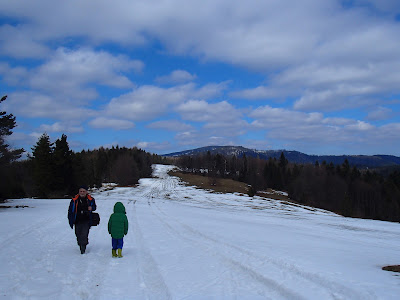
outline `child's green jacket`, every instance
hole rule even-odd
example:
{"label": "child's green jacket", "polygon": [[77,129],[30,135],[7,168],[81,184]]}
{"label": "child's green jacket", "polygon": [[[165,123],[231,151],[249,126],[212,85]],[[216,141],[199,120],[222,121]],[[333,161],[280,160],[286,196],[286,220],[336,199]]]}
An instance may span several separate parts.
{"label": "child's green jacket", "polygon": [[128,232],[128,220],[126,215],[126,211],[124,206],[121,202],[117,202],[114,206],[114,213],[110,216],[108,224],[108,232],[111,234],[112,238],[119,239],[124,237]]}

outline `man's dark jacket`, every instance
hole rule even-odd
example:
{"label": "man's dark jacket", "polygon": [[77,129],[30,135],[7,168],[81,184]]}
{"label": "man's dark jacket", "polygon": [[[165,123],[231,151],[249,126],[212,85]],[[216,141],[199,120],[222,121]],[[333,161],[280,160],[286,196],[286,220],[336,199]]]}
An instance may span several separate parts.
{"label": "man's dark jacket", "polygon": [[[80,197],[78,193],[72,200],[71,200],[68,211],[68,218],[70,227],[73,228],[73,226],[76,222],[77,218],[77,212],[80,211],[79,200]],[[92,206],[92,211],[84,211],[87,213],[89,217],[89,225],[93,224],[92,223],[92,212],[93,211],[95,211],[97,207],[96,204],[95,200],[91,195],[87,194],[86,198],[87,204],[86,210],[88,206]]]}

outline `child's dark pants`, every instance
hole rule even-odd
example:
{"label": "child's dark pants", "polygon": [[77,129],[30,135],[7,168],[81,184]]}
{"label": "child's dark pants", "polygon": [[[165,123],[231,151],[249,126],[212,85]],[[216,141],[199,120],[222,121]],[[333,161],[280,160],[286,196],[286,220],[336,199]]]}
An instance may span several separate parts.
{"label": "child's dark pants", "polygon": [[112,238],[112,249],[114,250],[118,249],[122,249],[123,247],[123,238],[119,239],[116,239]]}

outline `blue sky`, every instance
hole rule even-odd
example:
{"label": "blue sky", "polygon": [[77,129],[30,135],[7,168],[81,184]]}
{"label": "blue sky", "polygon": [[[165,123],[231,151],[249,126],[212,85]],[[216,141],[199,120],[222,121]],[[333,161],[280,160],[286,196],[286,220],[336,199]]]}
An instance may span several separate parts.
{"label": "blue sky", "polygon": [[117,0],[112,2],[104,0],[68,1],[38,0],[2,0],[0,4],[0,91],[9,98],[0,105],[0,109],[15,114],[18,124],[8,142],[14,147],[24,147],[28,152],[45,131],[54,141],[66,133],[71,149],[76,151],[116,145],[130,147],[136,146],[153,153],[162,154],[210,145],[239,145],[260,150],[277,149],[297,150],[309,154],[388,154],[400,156],[400,2],[389,0],[342,1],[326,0],[250,0],[246,1],[222,0],[171,0],[157,1]]}

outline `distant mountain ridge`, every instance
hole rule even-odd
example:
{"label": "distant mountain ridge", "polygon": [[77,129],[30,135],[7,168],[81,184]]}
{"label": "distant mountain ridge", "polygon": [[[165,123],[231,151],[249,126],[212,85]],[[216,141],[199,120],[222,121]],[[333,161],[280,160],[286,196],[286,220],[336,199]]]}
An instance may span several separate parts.
{"label": "distant mountain ridge", "polygon": [[212,154],[220,154],[226,156],[234,156],[241,157],[245,155],[249,157],[258,157],[267,160],[270,158],[274,158],[279,159],[282,152],[289,162],[302,164],[315,163],[317,160],[320,164],[324,161],[329,164],[331,162],[336,165],[341,164],[347,159],[350,165],[358,167],[368,167],[372,168],[377,167],[384,167],[400,165],[400,157],[389,155],[339,155],[341,156],[329,155],[320,156],[318,155],[308,155],[297,151],[279,150],[260,150],[250,149],[240,146],[208,146],[199,148],[162,155],[168,157],[177,157],[187,155],[196,155],[209,152]]}

